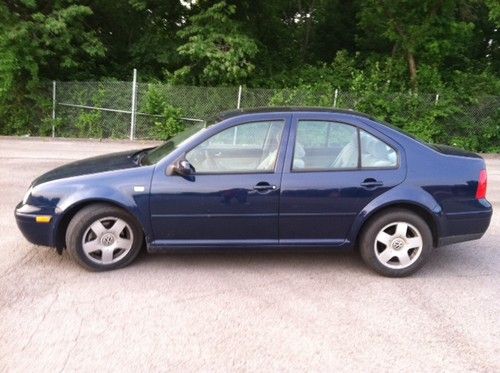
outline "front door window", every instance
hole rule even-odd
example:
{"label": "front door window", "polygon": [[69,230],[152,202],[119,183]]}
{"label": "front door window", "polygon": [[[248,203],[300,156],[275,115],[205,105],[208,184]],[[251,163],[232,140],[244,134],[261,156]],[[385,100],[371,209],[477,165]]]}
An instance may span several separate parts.
{"label": "front door window", "polygon": [[222,131],[203,142],[187,153],[186,158],[195,169],[197,174],[253,173],[260,173],[273,172],[275,167],[278,152],[284,126],[284,121],[264,121],[241,124]]}

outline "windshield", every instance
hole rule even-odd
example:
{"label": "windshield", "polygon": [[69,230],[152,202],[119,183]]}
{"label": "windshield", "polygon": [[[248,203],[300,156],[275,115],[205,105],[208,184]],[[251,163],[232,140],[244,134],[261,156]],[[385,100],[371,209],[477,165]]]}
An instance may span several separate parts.
{"label": "windshield", "polygon": [[156,163],[181,145],[186,142],[192,137],[197,134],[201,131],[205,129],[205,122],[200,122],[188,127],[183,130],[167,141],[163,144],[155,148],[148,151],[142,159],[141,164],[146,165],[150,165]]}

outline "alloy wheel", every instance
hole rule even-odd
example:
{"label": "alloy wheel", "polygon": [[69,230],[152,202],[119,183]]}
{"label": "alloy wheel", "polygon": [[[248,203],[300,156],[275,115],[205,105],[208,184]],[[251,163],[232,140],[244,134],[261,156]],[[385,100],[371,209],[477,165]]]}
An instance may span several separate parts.
{"label": "alloy wheel", "polygon": [[86,230],[82,239],[82,245],[83,251],[88,259],[96,263],[106,265],[112,264],[121,260],[132,248],[134,239],[132,230],[128,223],[122,219],[115,217],[104,217],[94,221]]}
{"label": "alloy wheel", "polygon": [[423,244],[422,235],[416,227],[406,222],[399,221],[388,224],[381,229],[375,238],[374,247],[375,254],[380,263],[387,267],[395,269],[400,269],[408,267],[416,261],[422,252]]}

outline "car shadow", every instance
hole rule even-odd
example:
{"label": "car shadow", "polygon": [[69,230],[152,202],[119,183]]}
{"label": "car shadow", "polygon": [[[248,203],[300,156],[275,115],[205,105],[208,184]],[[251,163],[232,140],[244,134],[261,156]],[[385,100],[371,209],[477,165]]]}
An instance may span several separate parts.
{"label": "car shadow", "polygon": [[[172,270],[177,271],[187,270],[191,272],[204,271],[271,271],[322,272],[342,273],[351,276],[355,275],[381,277],[366,266],[356,249],[352,250],[324,249],[257,249],[226,248],[206,250],[180,250],[161,253],[148,253],[143,249],[134,262],[120,271],[140,272],[144,273],[159,272]],[[485,242],[477,242],[456,244],[435,249],[425,266],[409,278],[442,278],[487,276],[497,273],[498,256],[492,256],[493,247]],[[27,254],[31,259],[22,264],[23,269],[29,271],[36,269],[54,270],[61,271],[78,276],[91,273],[80,267],[70,259],[66,251],[60,256],[52,249],[32,246]]]}
{"label": "car shadow", "polygon": [[356,251],[350,250],[285,249],[281,250],[261,249],[249,249],[223,248],[225,249],[195,250],[180,250],[157,253],[147,253],[144,249],[140,254],[133,265],[161,268],[167,268],[171,266],[199,267],[216,269],[225,268],[258,267],[262,269],[269,268],[310,268],[329,267],[333,270],[351,270],[365,272],[369,271]]}
{"label": "car shadow", "polygon": [[[261,270],[270,269],[284,269],[289,268],[309,270],[320,269],[341,272],[378,275],[367,267],[361,258],[357,249],[349,250],[323,249],[282,249],[278,250],[264,249],[233,249],[226,248],[210,250],[174,251],[162,253],[147,253],[144,249],[132,265],[157,269],[186,267],[192,269],[197,267],[205,269],[235,269],[244,267],[249,270],[257,268]],[[413,274],[410,278],[419,278],[436,277],[434,278],[488,276],[497,272],[495,268],[495,263],[491,261],[491,255],[487,252],[491,249],[487,244],[480,242],[464,243],[435,248],[430,258],[420,270]]]}

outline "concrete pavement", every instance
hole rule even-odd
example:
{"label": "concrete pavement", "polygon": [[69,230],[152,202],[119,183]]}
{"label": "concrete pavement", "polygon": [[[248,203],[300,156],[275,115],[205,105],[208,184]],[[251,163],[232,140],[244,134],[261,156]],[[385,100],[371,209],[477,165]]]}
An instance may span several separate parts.
{"label": "concrete pavement", "polygon": [[61,257],[52,249],[32,245],[25,240],[15,225],[13,210],[33,178],[54,167],[74,159],[142,146],[125,142],[113,142],[21,140],[0,138],[0,371],[134,371],[138,370],[203,371],[319,371],[500,371],[500,159],[488,159],[489,183],[488,199],[494,203],[496,211],[488,233],[481,240],[439,248],[424,268],[412,277],[401,279],[383,278],[368,270],[355,253],[245,253],[141,255],[129,268],[105,273],[90,273],[74,264],[65,252]]}

